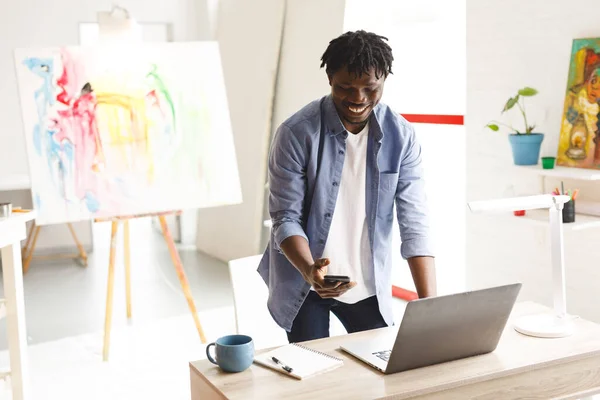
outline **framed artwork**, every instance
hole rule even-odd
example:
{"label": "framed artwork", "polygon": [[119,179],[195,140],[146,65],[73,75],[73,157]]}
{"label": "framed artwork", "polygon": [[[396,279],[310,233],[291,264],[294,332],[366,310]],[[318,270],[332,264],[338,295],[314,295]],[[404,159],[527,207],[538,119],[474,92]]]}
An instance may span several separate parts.
{"label": "framed artwork", "polygon": [[564,105],[561,123],[557,160],[557,165],[583,168],[600,169],[600,130],[599,126],[600,106],[600,38],[573,39]]}

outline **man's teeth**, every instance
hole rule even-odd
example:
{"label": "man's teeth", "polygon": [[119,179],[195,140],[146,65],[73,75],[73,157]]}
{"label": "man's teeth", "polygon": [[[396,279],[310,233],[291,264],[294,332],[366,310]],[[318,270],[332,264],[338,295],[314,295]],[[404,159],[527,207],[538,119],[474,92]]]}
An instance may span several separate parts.
{"label": "man's teeth", "polygon": [[362,113],[366,108],[366,106],[361,108],[352,107],[348,107],[351,112],[356,113]]}

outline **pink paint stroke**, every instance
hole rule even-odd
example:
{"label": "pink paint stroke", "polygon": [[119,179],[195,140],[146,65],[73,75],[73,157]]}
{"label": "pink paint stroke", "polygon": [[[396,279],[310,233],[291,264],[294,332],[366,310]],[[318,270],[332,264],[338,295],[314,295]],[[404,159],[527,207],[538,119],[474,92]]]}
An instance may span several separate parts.
{"label": "pink paint stroke", "polygon": [[88,195],[97,193],[97,177],[96,173],[101,167],[102,160],[100,140],[96,122],[96,100],[93,91],[82,90],[86,82],[81,79],[83,66],[76,62],[67,49],[62,49],[61,54],[63,69],[62,74],[57,80],[57,86],[61,89],[56,98],[60,102],[68,107],[62,110],[57,110],[58,118],[53,119],[55,134],[54,139],[59,143],[71,142],[73,149],[73,163],[74,167],[73,176],[74,192],[77,198],[84,199]]}

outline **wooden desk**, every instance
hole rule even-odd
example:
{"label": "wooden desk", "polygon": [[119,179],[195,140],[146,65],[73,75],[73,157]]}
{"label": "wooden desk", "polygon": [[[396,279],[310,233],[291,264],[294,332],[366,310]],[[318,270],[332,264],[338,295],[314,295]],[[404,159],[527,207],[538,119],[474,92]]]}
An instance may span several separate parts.
{"label": "wooden desk", "polygon": [[[217,367],[205,360],[190,363],[192,400],[227,399],[306,399],[329,398],[358,399],[472,399],[517,399],[526,397],[532,399],[576,399],[600,392],[600,325],[581,319],[575,319],[576,332],[571,337],[556,339],[544,339],[525,336],[516,332],[509,321],[497,349],[492,353],[390,375],[384,375],[339,350],[340,343],[358,339],[372,339],[389,333],[388,328],[307,342],[306,346],[344,358],[344,367],[302,381],[296,380],[255,364],[245,371],[237,374],[222,373]],[[516,304],[510,319],[524,315],[541,312],[550,312],[548,308],[534,303],[526,302]]]}

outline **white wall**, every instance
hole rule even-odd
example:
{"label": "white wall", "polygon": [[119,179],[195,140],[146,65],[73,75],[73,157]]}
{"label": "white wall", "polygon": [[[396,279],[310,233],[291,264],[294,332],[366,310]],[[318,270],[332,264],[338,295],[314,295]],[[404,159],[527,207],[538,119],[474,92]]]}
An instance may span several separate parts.
{"label": "white wall", "polygon": [[[0,98],[0,116],[2,123],[0,135],[0,179],[5,175],[28,174],[27,156],[17,90],[13,53],[15,47],[40,46],[79,45],[79,22],[96,22],[96,12],[101,11],[109,11],[114,2],[107,0],[88,2],[77,0],[57,0],[52,2],[40,0],[24,0],[4,5],[0,14],[0,87],[2,91]],[[160,1],[124,0],[118,4],[128,9],[139,22],[159,22],[172,23],[174,40],[182,41],[199,39],[208,37],[210,30],[208,15],[206,11],[207,0],[186,0]],[[38,248],[72,246],[73,242],[66,226],[53,226],[42,229],[38,243]],[[0,193],[17,204],[25,207],[32,205],[27,191]],[[89,223],[79,223],[74,225],[84,245],[91,246],[91,231]]]}
{"label": "white wall", "polygon": [[[465,0],[371,0],[367,8],[362,0],[346,0],[344,31],[362,29],[387,37],[394,54],[393,73],[387,79],[382,100],[399,113],[434,114],[465,114],[465,63]],[[462,291],[466,286],[465,237],[465,127],[424,124],[413,124],[422,147],[425,180],[432,230],[431,237],[436,249],[436,267],[439,295]],[[414,285],[407,263],[400,258],[400,231],[395,225],[393,241],[393,284],[414,291]]]}
{"label": "white wall", "polygon": [[[318,0],[287,0],[282,48],[275,97],[272,132],[269,140],[269,144],[273,133],[281,123],[308,103],[317,99],[329,93],[330,89],[325,69],[320,67],[322,54],[327,48],[329,41],[343,33],[345,0],[332,0],[325,2]],[[270,216],[268,212],[268,189],[265,189],[263,212],[263,220],[269,220]],[[270,232],[269,228],[264,228],[260,251],[262,251],[268,241]],[[263,177],[263,183],[267,179],[265,170]]]}
{"label": "white wall", "polygon": [[[532,117],[538,124],[540,131],[546,134],[543,153],[555,156],[567,78],[572,39],[576,38],[600,36],[597,16],[600,12],[600,3],[594,0],[555,1],[535,0],[468,0],[467,12],[467,192],[469,200],[539,193],[539,178],[512,166],[511,153],[506,133],[493,133],[483,129],[488,120],[498,118],[505,101],[519,88],[527,85],[538,89],[541,93],[527,104]],[[467,219],[468,232],[467,243],[468,286],[486,286],[519,280],[524,283],[521,299],[530,299],[552,306],[551,276],[548,233],[547,228],[516,221],[513,216],[499,217],[485,217],[468,214]],[[600,259],[599,232],[595,230],[573,232],[565,229],[567,296],[568,311],[600,322],[600,293],[599,289],[600,273],[595,261]],[[564,181],[566,185],[584,187],[581,183]],[[588,186],[586,195],[593,194],[594,186]],[[548,181],[549,188],[557,182]]]}
{"label": "white wall", "polygon": [[225,261],[258,254],[262,222],[262,209],[264,194],[264,178],[273,95],[283,13],[283,0],[220,0],[218,13],[217,32],[220,47],[242,190],[243,204],[199,210],[197,249]]}
{"label": "white wall", "polygon": [[331,40],[343,33],[344,23],[345,0],[330,0],[326,2],[318,0],[287,0],[283,45],[276,91],[273,131],[285,120],[305,105],[329,93],[330,89],[325,69],[320,67],[322,55]]}

